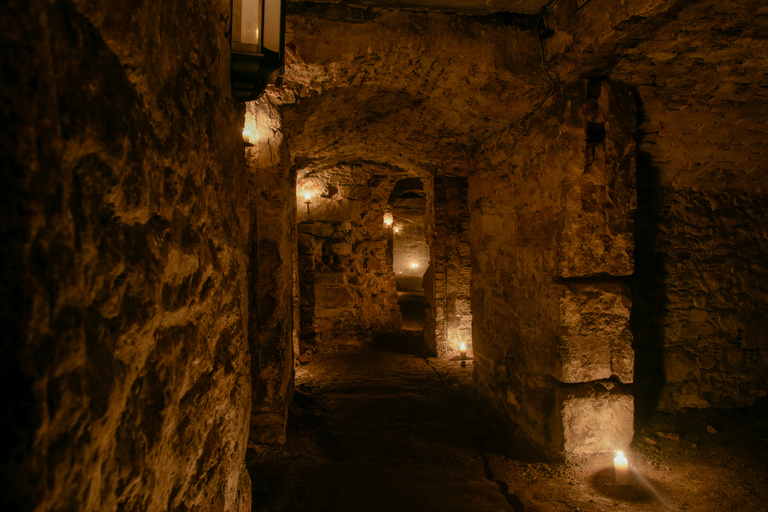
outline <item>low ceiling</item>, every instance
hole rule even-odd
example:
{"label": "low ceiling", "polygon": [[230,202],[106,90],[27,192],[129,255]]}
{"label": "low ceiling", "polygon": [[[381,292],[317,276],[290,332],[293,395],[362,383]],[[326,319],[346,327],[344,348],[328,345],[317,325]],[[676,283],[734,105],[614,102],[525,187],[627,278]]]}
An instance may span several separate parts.
{"label": "low ceiling", "polygon": [[[289,9],[287,71],[282,86],[271,90],[272,100],[280,103],[294,161],[300,174],[326,172],[340,165],[380,166],[387,173],[405,176],[426,176],[439,167],[443,173],[459,172],[480,141],[531,110],[550,90],[543,70],[535,17],[501,14],[468,17],[444,12],[419,12],[390,9],[358,9],[338,4],[295,4]],[[547,69],[557,84],[586,75],[606,74],[636,85],[647,121],[640,128],[646,133],[641,149],[651,155],[663,167],[662,182],[690,188],[739,188],[768,191],[768,144],[764,140],[768,107],[768,6],[763,0],[592,0],[580,10],[574,2],[563,0],[550,5],[545,19],[551,31],[542,42]]]}

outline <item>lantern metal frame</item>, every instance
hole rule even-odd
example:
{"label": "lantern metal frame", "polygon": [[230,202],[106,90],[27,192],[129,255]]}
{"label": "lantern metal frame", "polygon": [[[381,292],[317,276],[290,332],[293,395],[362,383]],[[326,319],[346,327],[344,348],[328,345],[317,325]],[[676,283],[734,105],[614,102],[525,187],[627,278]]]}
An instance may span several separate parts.
{"label": "lantern metal frame", "polygon": [[[232,0],[231,74],[232,89],[234,97],[243,102],[255,100],[265,91],[268,84],[283,73],[285,50],[285,22],[286,0],[279,0],[280,6],[279,49],[275,51],[264,47],[264,28],[267,21],[265,16],[267,0]],[[259,18],[260,24],[257,31],[261,35],[257,44],[245,43],[241,41],[242,4],[249,1],[258,1],[261,10]]]}

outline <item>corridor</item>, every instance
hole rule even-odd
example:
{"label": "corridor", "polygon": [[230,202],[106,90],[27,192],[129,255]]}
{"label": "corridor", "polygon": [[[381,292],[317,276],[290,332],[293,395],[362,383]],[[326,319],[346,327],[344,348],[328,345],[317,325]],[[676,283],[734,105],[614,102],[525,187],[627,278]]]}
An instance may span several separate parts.
{"label": "corridor", "polygon": [[473,392],[471,381],[472,362],[462,369],[458,362],[422,358],[415,354],[418,340],[413,334],[406,334],[389,344],[356,352],[345,352],[319,356],[297,370],[296,389],[290,413],[286,444],[281,447],[259,446],[260,452],[248,454],[258,461],[249,467],[254,485],[254,511],[448,511],[522,511],[515,496],[506,494],[504,485],[494,481],[488,460],[510,453],[511,448],[501,426],[492,412],[484,409]]}
{"label": "corridor", "polygon": [[[693,413],[658,416],[647,432],[640,436],[630,456],[635,471],[631,486],[621,487],[615,484],[611,453],[564,463],[549,463],[512,437],[474,390],[471,360],[463,369],[458,362],[425,357],[419,346],[421,332],[405,331],[398,337],[362,350],[315,354],[310,360],[305,358],[296,373],[296,388],[289,416],[285,445],[251,445],[246,459],[253,484],[253,512],[566,512],[581,511],[661,512],[669,510],[763,510],[761,497],[767,487],[762,454],[768,446],[763,435],[768,427],[768,407],[763,405],[736,418],[723,414],[705,416]],[[707,424],[717,425],[718,435],[708,433]]]}

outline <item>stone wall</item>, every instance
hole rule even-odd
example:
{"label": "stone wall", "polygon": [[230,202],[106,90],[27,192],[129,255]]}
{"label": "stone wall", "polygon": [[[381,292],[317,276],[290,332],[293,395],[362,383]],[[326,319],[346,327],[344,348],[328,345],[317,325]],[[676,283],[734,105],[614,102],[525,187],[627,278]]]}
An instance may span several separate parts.
{"label": "stone wall", "polygon": [[709,94],[706,106],[693,99],[682,105],[680,97],[663,89],[641,88],[643,118],[638,175],[639,191],[637,268],[633,283],[634,303],[633,326],[636,336],[638,402],[651,414],[655,409],[674,410],[689,407],[745,407],[768,393],[768,340],[765,317],[768,294],[764,285],[768,278],[766,216],[768,200],[761,178],[766,159],[760,134],[767,130],[763,109],[741,102],[754,94],[744,87],[742,95],[732,94],[738,77],[716,82],[730,94]]}
{"label": "stone wall", "polygon": [[628,287],[618,278],[633,273],[633,217],[635,205],[635,100],[630,88],[620,83],[582,80],[563,85],[539,112],[484,144],[477,160],[477,169],[469,178],[472,252],[472,300],[475,378],[485,394],[533,441],[548,451],[571,454],[607,450],[628,446],[633,434],[633,400],[627,384],[632,382],[633,369],[632,336],[628,326],[631,304]]}
{"label": "stone wall", "polygon": [[247,337],[246,241],[249,229],[241,127],[244,113],[230,94],[228,39],[230,8],[227,2],[45,2],[4,2],[0,8],[1,43],[4,55],[0,97],[4,121],[0,133],[2,168],[2,329],[2,386],[8,400],[3,400],[3,509],[104,511],[127,510],[250,511],[250,481],[244,467],[251,397]]}
{"label": "stone wall", "polygon": [[249,281],[249,344],[251,357],[253,389],[251,413],[251,441],[263,443],[284,443],[288,406],[291,400],[293,384],[293,260],[296,223],[295,178],[291,171],[288,148],[281,131],[281,116],[267,93],[258,102],[248,102],[245,127],[250,133],[253,146],[246,149],[251,219]]}
{"label": "stone wall", "polygon": [[[348,166],[310,175],[299,175],[297,187],[299,272],[301,319],[301,350],[322,350],[345,345],[359,345],[380,334],[399,330],[401,321],[398,306],[391,254],[388,250],[388,231],[383,222],[383,216],[396,178],[363,166]],[[304,196],[308,191],[312,198],[308,210]]]}

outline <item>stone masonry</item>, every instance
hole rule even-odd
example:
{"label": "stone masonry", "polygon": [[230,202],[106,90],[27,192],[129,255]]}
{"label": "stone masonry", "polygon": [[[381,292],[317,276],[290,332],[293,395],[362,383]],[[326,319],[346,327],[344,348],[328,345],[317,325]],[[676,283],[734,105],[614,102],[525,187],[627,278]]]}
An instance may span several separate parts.
{"label": "stone masonry", "polygon": [[572,454],[628,447],[633,435],[633,398],[627,385],[632,382],[634,361],[629,323],[631,300],[628,287],[618,279],[633,272],[634,156],[635,102],[632,90],[624,84],[607,81],[582,80],[568,84],[546,104],[540,113],[485,143],[477,159],[477,170],[470,176],[470,198],[473,276],[472,299],[474,348],[477,382],[535,443],[552,452]]}

